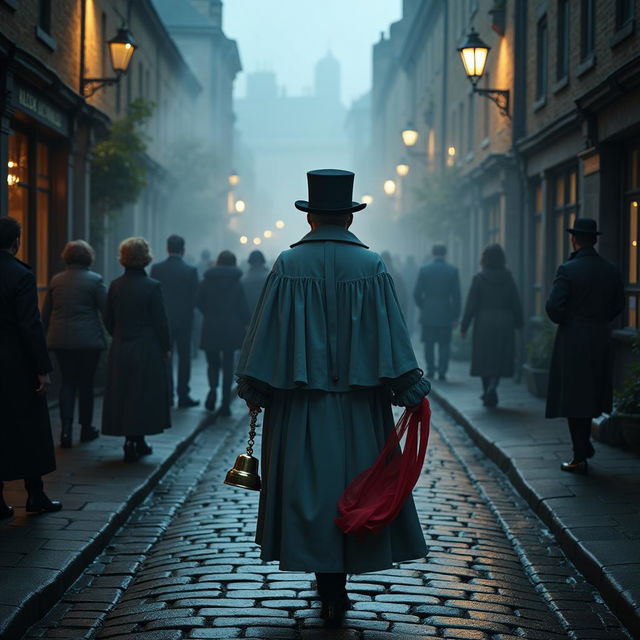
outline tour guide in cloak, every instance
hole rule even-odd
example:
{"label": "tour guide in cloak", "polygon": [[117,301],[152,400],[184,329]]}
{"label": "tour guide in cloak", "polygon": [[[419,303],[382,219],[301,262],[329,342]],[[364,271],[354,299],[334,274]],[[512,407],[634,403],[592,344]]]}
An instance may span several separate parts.
{"label": "tour guide in cloak", "polygon": [[264,561],[279,560],[281,570],[315,572],[325,620],[330,624],[339,624],[350,604],[345,591],[346,574],[384,570],[394,563],[426,556],[426,547],[412,497],[408,499],[396,520],[378,534],[361,537],[343,534],[335,523],[338,500],[351,480],[375,461],[394,425],[391,405],[414,407],[430,392],[430,384],[419,369],[391,279],[381,258],[348,230],[354,214],[367,206],[352,201],[354,173],[340,170],[317,170],[308,172],[309,201],[296,201],[295,207],[306,213],[311,231],[279,256],[268,278],[247,333],[237,368],[238,392],[250,408],[266,407],[262,445],[262,487],[256,537]]}

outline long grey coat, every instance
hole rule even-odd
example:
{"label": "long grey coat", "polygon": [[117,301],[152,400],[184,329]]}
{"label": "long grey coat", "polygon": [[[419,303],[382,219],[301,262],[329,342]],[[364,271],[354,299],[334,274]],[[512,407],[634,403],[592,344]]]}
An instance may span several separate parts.
{"label": "long grey coat", "polygon": [[473,320],[472,357],[470,374],[474,376],[487,377],[513,377],[515,354],[515,330],[523,327],[523,313],[515,283],[510,272],[506,269],[484,268],[474,276],[467,299],[460,330],[465,333]]}
{"label": "long grey coat", "polygon": [[621,276],[617,268],[606,261],[592,248],[584,248],[572,254],[569,260],[559,267],[546,306],[547,313],[552,321],[558,325],[552,357],[547,398],[546,417],[596,417],[612,410],[612,365],[609,324],[624,309],[624,294]]}
{"label": "long grey coat", "polygon": [[113,338],[109,353],[107,378],[103,406],[102,430],[105,435],[132,436],[156,434],[170,427],[170,400],[168,370],[166,364],[166,355],[170,348],[168,325],[160,283],[148,277],[143,269],[126,269],[125,274],[113,281],[109,289],[105,313],[105,326]]}
{"label": "long grey coat", "polygon": [[69,265],[66,270],[55,275],[51,280],[43,305],[42,318],[47,336],[48,349],[106,349],[106,342],[101,318],[106,300],[106,291],[102,276],[81,265]]}

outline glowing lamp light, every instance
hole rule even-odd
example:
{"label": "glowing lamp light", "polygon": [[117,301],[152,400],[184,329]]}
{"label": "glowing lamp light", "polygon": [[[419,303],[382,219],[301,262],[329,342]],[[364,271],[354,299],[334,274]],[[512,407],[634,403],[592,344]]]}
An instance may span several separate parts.
{"label": "glowing lamp light", "polygon": [[410,166],[406,163],[402,162],[396,165],[396,172],[399,177],[405,177],[409,174],[410,168]]}
{"label": "glowing lamp light", "polygon": [[285,222],[282,220],[278,220],[275,224],[276,228],[281,229],[285,227]]}
{"label": "glowing lamp light", "polygon": [[253,242],[253,244],[257,246],[261,244],[262,242],[261,238],[259,237],[254,237]]}
{"label": "glowing lamp light", "polygon": [[395,194],[396,190],[396,184],[394,180],[389,179],[384,182],[383,188],[385,193],[385,194],[389,196],[393,196]]}
{"label": "glowing lamp light", "polygon": [[248,237],[244,235],[240,237],[240,243],[243,244],[243,245],[248,243]]}
{"label": "glowing lamp light", "polygon": [[481,39],[476,31],[472,28],[465,41],[457,50],[460,54],[463,66],[466,74],[475,87],[483,75],[485,68],[490,47]]}
{"label": "glowing lamp light", "polygon": [[265,238],[271,238],[273,234],[274,233],[270,230],[265,230],[263,234]]}
{"label": "glowing lamp light", "polygon": [[632,204],[633,207],[636,208],[638,207],[638,203],[637,201],[633,201]]}
{"label": "glowing lamp light", "polygon": [[415,145],[418,141],[419,133],[411,123],[401,132],[403,142],[406,147],[411,147]]}
{"label": "glowing lamp light", "polygon": [[450,157],[455,157],[456,155],[456,150],[455,146],[449,146],[447,152]]}
{"label": "glowing lamp light", "polygon": [[122,73],[126,72],[128,68],[136,48],[137,48],[132,36],[128,29],[121,27],[114,38],[108,41],[108,45],[112,67],[116,73]]}
{"label": "glowing lamp light", "polygon": [[370,194],[364,194],[361,199],[364,204],[370,205],[373,203],[374,199]]}
{"label": "glowing lamp light", "polygon": [[232,171],[228,177],[228,181],[230,185],[230,186],[234,187],[238,185],[240,181],[240,177],[236,171]]}
{"label": "glowing lamp light", "polygon": [[242,213],[245,211],[246,207],[246,203],[242,200],[237,200],[235,203],[234,207],[236,212],[238,213]]}

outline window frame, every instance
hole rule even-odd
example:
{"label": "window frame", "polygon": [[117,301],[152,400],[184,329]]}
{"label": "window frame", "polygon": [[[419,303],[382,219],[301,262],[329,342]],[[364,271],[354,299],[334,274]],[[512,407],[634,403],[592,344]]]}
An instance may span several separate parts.
{"label": "window frame", "polygon": [[556,81],[560,82],[568,78],[569,73],[570,53],[570,34],[571,8],[569,0],[558,0],[557,7],[557,34],[556,45],[557,49],[556,54]]}
{"label": "window frame", "polygon": [[[624,328],[639,331],[640,327],[640,141],[628,148],[624,197],[623,198],[624,207],[622,240],[623,246],[624,289],[625,299]],[[631,283],[631,243],[635,238],[636,244],[636,283]],[[636,237],[631,239],[631,223],[632,211],[635,215]],[[635,316],[635,327],[631,322],[631,315],[633,309]],[[635,181],[633,175],[634,169],[637,174]],[[635,299],[635,307],[631,303],[631,299]],[[633,160],[634,152],[636,155],[635,166]],[[635,201],[636,206],[632,207]]]}
{"label": "window frame", "polygon": [[588,65],[591,61],[595,54],[595,0],[581,0],[580,30],[580,59],[581,65]]}
{"label": "window frame", "polygon": [[536,52],[535,95],[534,110],[540,107],[546,103],[548,88],[549,44],[549,30],[548,17],[545,12],[536,22]]}
{"label": "window frame", "polygon": [[[550,200],[551,220],[549,225],[552,238],[553,257],[556,268],[567,260],[571,252],[570,238],[565,229],[572,225],[575,218],[579,216],[581,208],[579,182],[580,176],[577,164],[572,163],[558,168],[552,173],[550,183],[553,190]],[[575,200],[570,200],[571,185],[571,175],[575,175]],[[563,194],[562,203],[558,204],[558,183],[562,183]],[[562,244],[562,256],[558,255],[558,249]]]}

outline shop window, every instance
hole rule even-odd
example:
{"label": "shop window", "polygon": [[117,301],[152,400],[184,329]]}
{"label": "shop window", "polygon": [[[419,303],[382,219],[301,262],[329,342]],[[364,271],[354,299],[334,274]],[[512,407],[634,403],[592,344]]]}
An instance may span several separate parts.
{"label": "shop window", "polygon": [[574,167],[556,174],[554,184],[554,238],[555,262],[556,266],[566,261],[571,251],[570,239],[566,229],[572,226],[575,221],[578,209],[577,186],[577,172]]}
{"label": "shop window", "polygon": [[557,49],[556,80],[560,81],[564,79],[568,76],[569,66],[569,16],[570,6],[568,0],[559,0],[558,4],[557,27]]}
{"label": "shop window", "polygon": [[502,228],[501,219],[500,200],[499,196],[495,196],[487,201],[485,206],[486,226],[486,244],[502,243]]}
{"label": "shop window", "polygon": [[622,29],[633,21],[634,13],[634,0],[616,0],[616,30]]}
{"label": "shop window", "polygon": [[548,24],[546,14],[537,22],[536,50],[537,54],[536,61],[536,101],[542,101],[546,98],[547,88],[548,62]]}
{"label": "shop window", "polygon": [[625,256],[626,270],[625,285],[627,302],[626,309],[626,326],[640,331],[640,185],[640,146],[631,150],[629,160],[629,176],[627,193],[625,195],[625,204],[627,223],[627,228],[623,238],[625,246]]}
{"label": "shop window", "polygon": [[533,194],[533,257],[533,306],[534,314],[538,316],[542,316],[544,311],[543,304],[544,259],[544,225],[543,212],[544,208],[543,191],[543,186],[541,182],[534,185]]}
{"label": "shop window", "polygon": [[24,262],[28,262],[29,250],[29,212],[28,208],[29,184],[28,140],[27,136],[21,133],[15,133],[9,136],[8,155],[8,200],[9,206],[8,215],[19,221],[22,227],[21,245],[17,257]]}
{"label": "shop window", "polygon": [[36,228],[36,253],[37,257],[35,275],[40,296],[47,289],[49,277],[49,228],[51,187],[50,166],[50,151],[48,146],[39,142],[37,146]]}
{"label": "shop window", "polygon": [[581,54],[580,58],[583,63],[594,55],[595,37],[595,9],[594,4],[595,0],[582,0],[581,5],[581,43],[580,48]]}

